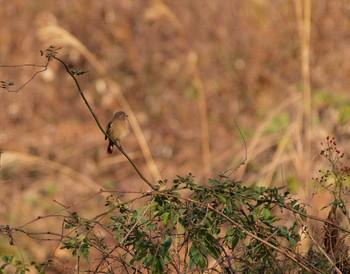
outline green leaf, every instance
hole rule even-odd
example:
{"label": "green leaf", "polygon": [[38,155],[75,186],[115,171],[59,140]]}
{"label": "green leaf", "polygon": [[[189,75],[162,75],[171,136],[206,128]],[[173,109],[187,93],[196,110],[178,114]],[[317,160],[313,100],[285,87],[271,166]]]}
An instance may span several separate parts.
{"label": "green leaf", "polygon": [[14,258],[14,256],[3,256],[2,258],[3,262],[7,264],[11,264]]}
{"label": "green leaf", "polygon": [[172,243],[172,238],[169,236],[167,236],[163,243],[164,253],[165,254],[169,249]]}
{"label": "green leaf", "polygon": [[208,262],[206,257],[207,253],[207,249],[204,248],[203,244],[198,246],[196,244],[192,243],[192,244],[189,251],[190,259],[190,268],[198,267],[203,268],[205,268],[206,267]]}
{"label": "green leaf", "polygon": [[214,238],[211,234],[207,233],[205,236],[204,241],[201,241],[202,244],[206,247],[208,252],[212,257],[216,259],[220,256],[221,252],[221,250],[217,243],[218,243],[217,239]]}
{"label": "green leaf", "polygon": [[215,259],[218,259],[221,253],[221,251],[219,247],[213,244],[208,244],[208,246],[207,246],[209,254]]}
{"label": "green leaf", "polygon": [[85,241],[81,244],[80,249],[80,251],[83,256],[88,263],[89,260],[89,256],[90,246],[86,241],[86,239],[83,240]]}
{"label": "green leaf", "polygon": [[189,250],[190,262],[190,267],[191,269],[198,265],[199,257],[200,257],[200,253],[196,245],[194,244],[192,244]]}
{"label": "green leaf", "polygon": [[152,264],[154,260],[154,256],[152,255],[148,255],[144,260],[144,266],[147,267],[151,265],[152,265]]}
{"label": "green leaf", "polygon": [[264,208],[263,213],[263,218],[266,220],[268,220],[271,216],[270,210],[268,208]]}
{"label": "green leaf", "polygon": [[237,234],[236,237],[234,237],[231,243],[231,249],[234,250],[234,249],[238,243],[240,238],[239,237]]}
{"label": "green leaf", "polygon": [[163,225],[166,226],[167,226],[169,221],[169,217],[171,216],[170,212],[165,212],[163,215]]}
{"label": "green leaf", "polygon": [[296,239],[295,239],[292,237],[287,237],[287,238],[289,242],[292,246],[295,246],[297,243]]}
{"label": "green leaf", "polygon": [[164,262],[162,258],[160,257],[156,257],[154,261],[152,272],[152,274],[163,274],[164,272]]}

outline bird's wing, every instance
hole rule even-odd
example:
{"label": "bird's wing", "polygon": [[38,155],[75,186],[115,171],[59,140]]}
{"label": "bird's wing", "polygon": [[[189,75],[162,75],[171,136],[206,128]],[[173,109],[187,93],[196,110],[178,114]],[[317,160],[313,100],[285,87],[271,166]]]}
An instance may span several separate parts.
{"label": "bird's wing", "polygon": [[[106,133],[110,134],[110,130],[112,122],[110,121],[107,125],[106,129]],[[108,135],[105,135],[105,139],[106,141],[108,137],[106,136]]]}

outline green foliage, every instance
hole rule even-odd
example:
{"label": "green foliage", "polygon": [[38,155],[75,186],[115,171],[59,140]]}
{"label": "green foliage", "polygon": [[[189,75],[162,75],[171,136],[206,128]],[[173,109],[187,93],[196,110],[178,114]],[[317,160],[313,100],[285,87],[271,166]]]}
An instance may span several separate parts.
{"label": "green foliage", "polygon": [[[209,268],[209,261],[216,261],[215,269],[219,271],[230,268],[234,271],[248,271],[247,267],[252,267],[257,270],[272,271],[281,268],[286,259],[278,254],[276,249],[283,240],[288,248],[294,248],[300,240],[298,232],[298,225],[296,221],[286,225],[277,214],[282,214],[287,207],[304,213],[304,209],[296,200],[291,198],[289,193],[280,188],[269,189],[262,187],[244,187],[239,183],[228,180],[226,181],[210,180],[208,186],[201,185],[196,183],[193,177],[190,173],[187,177],[178,177],[170,187],[158,192],[153,192],[143,195],[147,202],[140,208],[134,208],[131,203],[117,204],[112,214],[110,210],[110,222],[105,226],[112,231],[122,255],[112,258],[126,268],[147,269],[152,273],[164,273],[176,269],[183,271],[204,270]],[[88,250],[93,244],[92,233],[79,234],[63,244],[64,248],[73,250],[73,255],[84,246]],[[71,220],[67,221],[65,227],[70,229],[74,226],[81,227],[82,223],[74,213]],[[104,257],[114,248],[106,245]],[[272,247],[262,244],[261,239],[271,243]],[[255,235],[254,239],[247,235],[247,231]],[[111,206],[110,197],[107,206]],[[127,254],[132,255],[127,260]]]}
{"label": "green foliage", "polygon": [[[16,260],[14,256],[2,256],[1,260],[2,260],[3,264],[0,265],[0,274],[11,273],[7,270],[10,268],[12,273],[18,274],[22,274],[31,272],[31,268],[34,267],[37,272],[37,273],[41,274],[45,273],[44,268],[43,269],[44,265],[40,265],[33,261],[27,263],[20,260]],[[46,264],[50,264],[50,261],[47,261]]]}
{"label": "green foliage", "polygon": [[[73,257],[79,259],[80,255],[86,260],[88,271],[101,273],[124,272],[142,269],[150,273],[195,272],[203,273],[207,271],[251,273],[282,273],[296,267],[299,263],[286,256],[295,249],[300,241],[300,227],[297,217],[285,222],[285,216],[296,214],[306,215],[306,209],[283,188],[247,187],[226,178],[219,180],[212,179],[205,185],[197,183],[193,174],[183,177],[179,176],[171,183],[164,183],[163,190],[141,193],[138,199],[123,203],[112,195],[107,198],[105,205],[108,210],[93,219],[84,219],[76,212],[71,212],[64,218],[63,231],[61,239],[61,249],[70,250]],[[307,263],[296,252],[294,256],[307,268]],[[27,271],[26,265],[16,265],[20,271]],[[141,206],[135,201],[143,201]],[[105,222],[98,221],[102,216]],[[95,263],[99,257],[100,263]],[[106,232],[101,234],[101,229]]]}
{"label": "green foliage", "polygon": [[83,228],[83,230],[75,230],[75,237],[69,237],[67,240],[63,239],[61,243],[62,243],[61,249],[68,249],[72,251],[72,256],[77,256],[79,252],[84,257],[86,261],[89,261],[89,251],[91,246],[90,242],[93,240],[87,237],[86,232],[87,231],[91,230],[91,222],[81,219],[76,212],[72,212],[71,217],[64,220],[64,228],[67,229]]}

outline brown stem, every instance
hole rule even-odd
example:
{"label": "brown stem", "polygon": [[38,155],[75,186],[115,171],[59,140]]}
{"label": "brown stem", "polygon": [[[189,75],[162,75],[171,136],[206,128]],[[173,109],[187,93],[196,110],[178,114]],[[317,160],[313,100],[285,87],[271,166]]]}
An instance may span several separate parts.
{"label": "brown stem", "polygon": [[61,63],[65,68],[68,73],[73,79],[81,96],[93,117],[99,128],[103,133],[104,135],[108,137],[111,142],[117,147],[119,151],[123,154],[133,167],[143,181],[154,190],[155,190],[159,189],[148,180],[145,177],[138,168],[133,161],[129,156],[122,148],[119,144],[110,137],[104,129],[97,117],[91,106],[83,93],[78,81],[72,72],[64,61],[59,58],[53,55],[53,59],[55,59]]}

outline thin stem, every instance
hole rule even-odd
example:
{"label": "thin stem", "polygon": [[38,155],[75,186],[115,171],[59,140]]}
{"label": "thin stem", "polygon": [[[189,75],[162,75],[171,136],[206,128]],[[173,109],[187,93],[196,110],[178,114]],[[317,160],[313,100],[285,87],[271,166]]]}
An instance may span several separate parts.
{"label": "thin stem", "polygon": [[38,67],[42,68],[42,69],[35,72],[32,76],[32,77],[19,87],[17,89],[13,90],[11,90],[7,85],[6,90],[9,92],[17,92],[24,88],[27,85],[40,73],[41,73],[47,70],[48,65],[50,61],[47,61],[46,65],[27,64],[19,65],[0,65],[0,67],[10,67],[14,68],[19,67]]}
{"label": "thin stem", "polygon": [[143,181],[149,185],[153,190],[159,189],[148,180],[145,177],[138,168],[133,161],[120,145],[108,135],[104,128],[99,121],[94,111],[84,95],[77,79],[64,61],[59,58],[55,56],[53,56],[53,58],[60,62],[65,68],[68,73],[73,79],[77,87],[78,91],[85,103],[93,117],[99,128],[102,131],[104,135],[108,137],[111,142],[117,147],[119,151],[123,154],[133,167]]}

